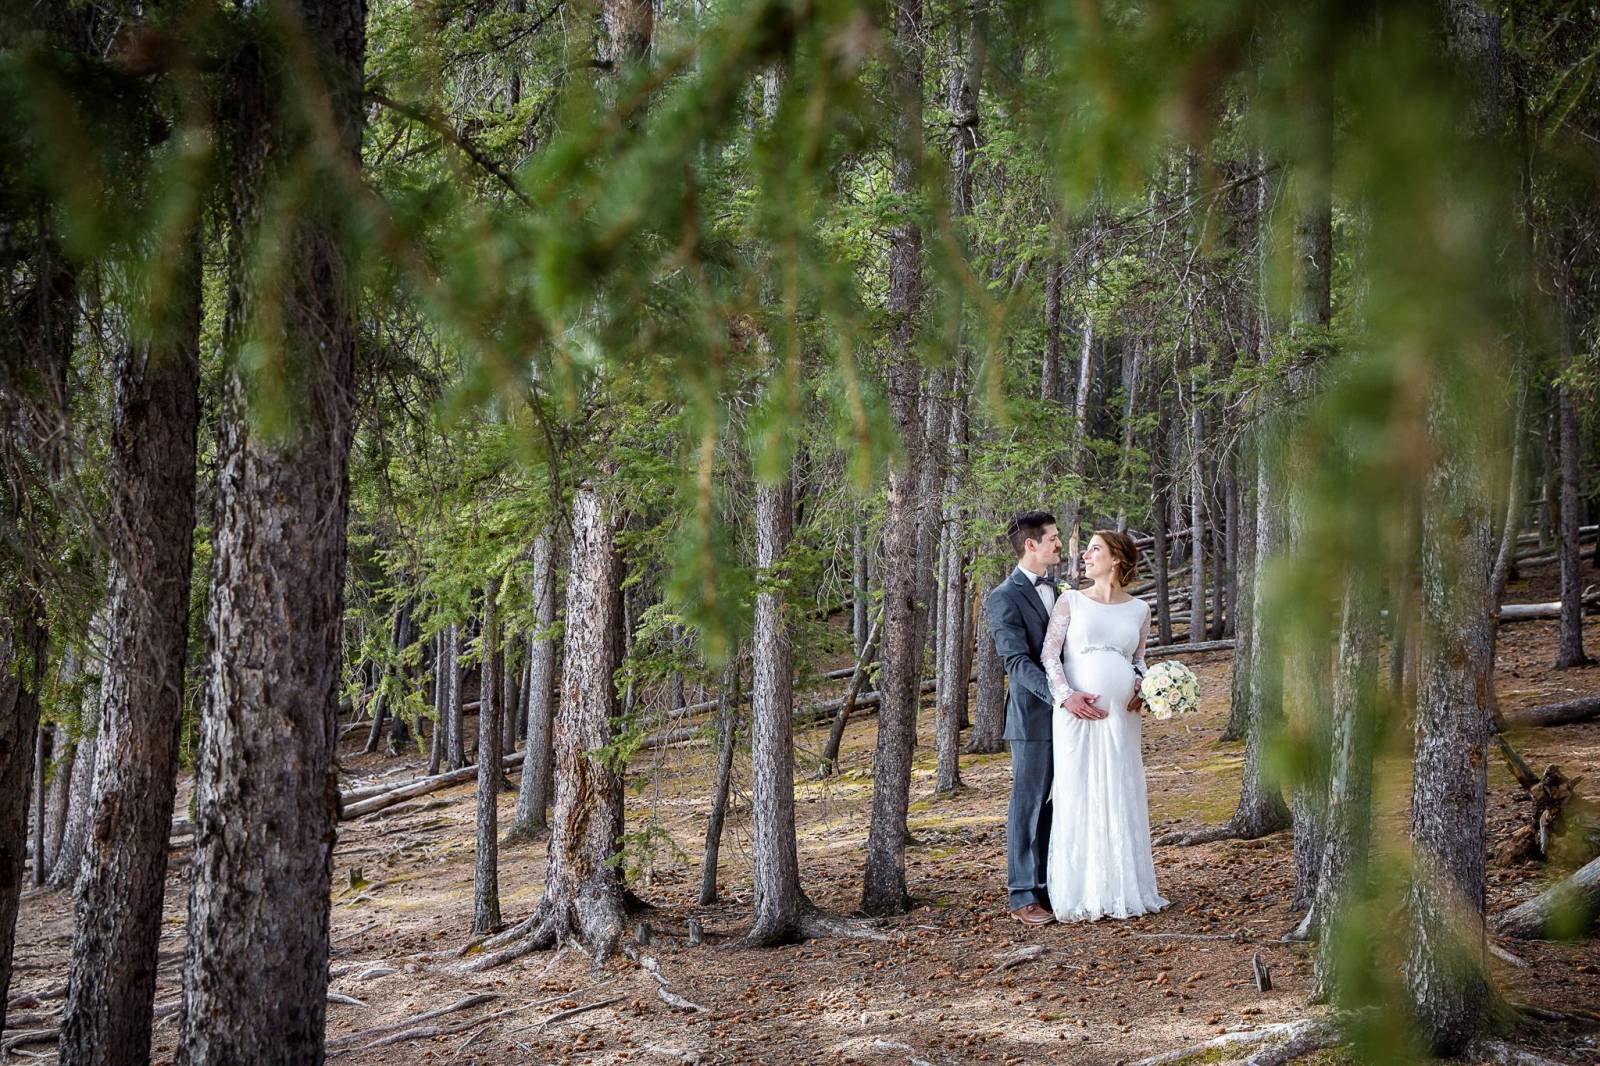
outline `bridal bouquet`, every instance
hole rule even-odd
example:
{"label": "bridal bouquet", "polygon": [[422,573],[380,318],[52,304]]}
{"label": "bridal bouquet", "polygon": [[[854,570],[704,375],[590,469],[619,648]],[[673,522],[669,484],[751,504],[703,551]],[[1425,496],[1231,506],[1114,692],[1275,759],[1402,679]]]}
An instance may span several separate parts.
{"label": "bridal bouquet", "polygon": [[1174,716],[1192,713],[1199,708],[1198,679],[1190,669],[1177,660],[1165,660],[1148,669],[1140,688],[1140,696],[1150,710],[1152,717],[1165,720]]}

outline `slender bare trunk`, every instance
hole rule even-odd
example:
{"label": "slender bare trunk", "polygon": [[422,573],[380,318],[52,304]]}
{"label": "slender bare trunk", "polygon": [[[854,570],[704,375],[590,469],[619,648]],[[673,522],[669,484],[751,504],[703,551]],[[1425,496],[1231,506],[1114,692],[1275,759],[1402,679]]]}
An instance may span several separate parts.
{"label": "slender bare trunk", "polygon": [[721,837],[730,793],[733,761],[737,741],[740,695],[740,670],[737,647],[730,650],[729,661],[724,668],[719,689],[718,726],[718,763],[703,852],[699,901],[701,905],[708,906],[716,902]]}
{"label": "slender bare trunk", "polygon": [[497,931],[501,925],[498,884],[498,821],[497,798],[501,781],[502,686],[500,680],[504,665],[498,604],[500,578],[490,580],[484,591],[481,685],[478,724],[476,839],[474,885],[474,914],[472,933],[481,935]]}
{"label": "slender bare trunk", "polygon": [[533,839],[547,831],[546,814],[552,792],[553,692],[556,643],[549,633],[556,616],[555,527],[553,523],[544,528],[535,540],[533,557],[533,582],[536,634],[531,644],[527,695],[527,727],[526,754],[514,820],[507,839]]}
{"label": "slender bare trunk", "polygon": [[[801,933],[801,920],[812,907],[801,887],[797,853],[794,788],[792,637],[783,591],[769,586],[757,595],[752,643],[751,812],[754,915],[749,941],[769,945],[794,939]],[[756,566],[767,572],[781,563],[793,531],[793,485],[788,479],[776,486],[759,486],[756,501]]]}
{"label": "slender bare trunk", "polygon": [[[908,216],[899,221],[891,234],[889,307],[893,356],[888,378],[892,412],[903,446],[903,459],[890,466],[885,522],[885,560],[884,571],[885,629],[879,727],[873,767],[874,783],[866,852],[862,909],[872,914],[901,913],[910,905],[905,880],[906,819],[917,710],[920,703],[924,602],[919,602],[919,509],[917,495],[922,479],[923,425],[918,403],[922,377],[914,341],[922,304],[922,239],[919,225]],[[908,200],[917,194],[922,125],[923,14],[921,0],[896,0],[894,37],[897,59],[894,76],[896,140],[891,184],[895,194]]]}

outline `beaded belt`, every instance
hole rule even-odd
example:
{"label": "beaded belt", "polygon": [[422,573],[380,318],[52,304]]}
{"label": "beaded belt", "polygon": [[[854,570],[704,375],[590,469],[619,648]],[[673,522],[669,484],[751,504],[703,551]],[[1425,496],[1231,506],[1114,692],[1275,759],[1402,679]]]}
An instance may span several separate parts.
{"label": "beaded belt", "polygon": [[1126,654],[1121,648],[1107,644],[1090,644],[1076,650],[1075,654],[1080,655],[1101,651],[1112,652],[1126,658]]}

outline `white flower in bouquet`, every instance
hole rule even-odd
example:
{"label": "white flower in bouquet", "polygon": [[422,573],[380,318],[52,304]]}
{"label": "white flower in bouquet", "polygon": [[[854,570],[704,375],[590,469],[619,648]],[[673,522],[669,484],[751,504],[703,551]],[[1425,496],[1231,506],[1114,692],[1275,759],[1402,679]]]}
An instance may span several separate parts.
{"label": "white flower in bouquet", "polygon": [[1165,660],[1148,669],[1140,688],[1140,696],[1154,718],[1163,719],[1195,712],[1199,707],[1199,688],[1197,676],[1185,665],[1175,660]]}

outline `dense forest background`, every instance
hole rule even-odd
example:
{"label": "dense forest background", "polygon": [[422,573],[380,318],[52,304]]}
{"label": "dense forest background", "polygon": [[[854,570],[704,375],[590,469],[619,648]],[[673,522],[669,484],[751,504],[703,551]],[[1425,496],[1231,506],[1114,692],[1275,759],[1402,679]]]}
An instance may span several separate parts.
{"label": "dense forest background", "polygon": [[[25,879],[71,893],[76,914],[59,1034],[61,1062],[147,1062],[161,914],[173,840],[191,847],[179,1062],[321,1061],[326,1051],[331,856],[339,822],[465,780],[477,780],[473,934],[513,954],[576,943],[596,958],[650,959],[632,923],[656,865],[682,848],[660,824],[627,820],[629,764],[669,743],[710,739],[704,898],[712,899],[728,793],[748,779],[753,892],[744,947],[883,934],[870,923],[913,907],[905,857],[919,721],[932,722],[935,793],[955,796],[972,757],[1003,751],[1004,678],[981,604],[1013,560],[999,533],[1018,510],[1049,508],[1069,541],[1064,578],[1094,528],[1136,535],[1160,655],[1233,654],[1225,737],[1246,743],[1236,813],[1163,839],[1186,847],[1292,830],[1297,939],[1316,942],[1311,994],[1341,1019],[1305,1047],[1353,1040],[1367,1057],[1460,1053],[1491,1028],[1485,834],[1489,762],[1507,760],[1538,807],[1519,846],[1551,872],[1529,935],[1585,935],[1596,911],[1600,822],[1568,776],[1535,775],[1506,738],[1493,684],[1497,624],[1527,615],[1556,618],[1555,666],[1583,668],[1600,497],[1594,397],[1600,366],[1600,12],[1570,3],[1051,3],[795,0],[279,0],[242,4],[74,0],[0,15],[0,465],[0,662],[0,993]],[[871,796],[852,915],[814,905],[796,847],[794,781],[833,772],[850,718],[874,715]],[[498,850],[549,842],[543,899],[531,914],[502,921]],[[427,760],[423,776],[384,788],[340,778],[350,742]],[[1556,565],[1553,601],[1505,605],[1520,570]],[[1374,795],[1410,790],[1403,827],[1373,818]],[[794,743],[796,724],[837,723],[822,753]],[[1593,697],[1550,714],[1593,717]]]}

